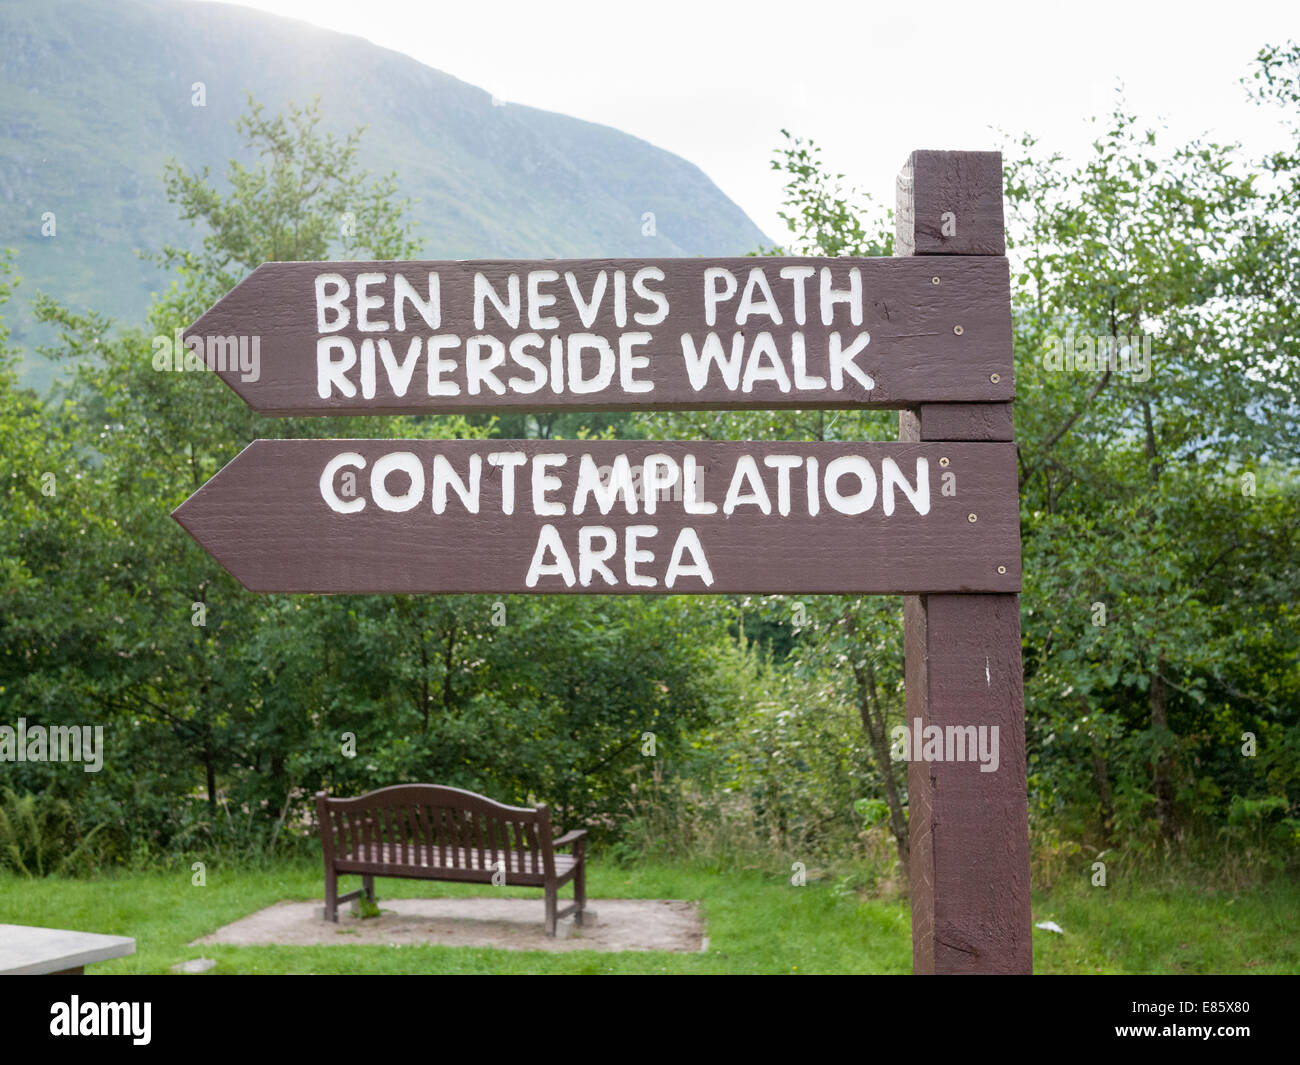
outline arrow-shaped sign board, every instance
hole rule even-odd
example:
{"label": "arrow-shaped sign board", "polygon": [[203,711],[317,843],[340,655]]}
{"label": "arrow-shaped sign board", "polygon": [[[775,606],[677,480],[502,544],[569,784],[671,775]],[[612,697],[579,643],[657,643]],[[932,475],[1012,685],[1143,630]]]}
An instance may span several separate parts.
{"label": "arrow-shaped sign board", "polygon": [[1015,448],[1013,444],[467,441],[371,440],[256,440],[173,513],[177,520],[246,587],[253,591],[325,593],[848,593],[1017,592],[1021,584]]}
{"label": "arrow-shaped sign board", "polygon": [[1008,260],[997,255],[962,258],[788,258],[406,262],[274,262],[261,265],[186,331],[176,360],[212,368],[254,409],[268,415],[384,414],[437,411],[824,408],[908,408],[920,403],[1009,401],[1013,396]]}

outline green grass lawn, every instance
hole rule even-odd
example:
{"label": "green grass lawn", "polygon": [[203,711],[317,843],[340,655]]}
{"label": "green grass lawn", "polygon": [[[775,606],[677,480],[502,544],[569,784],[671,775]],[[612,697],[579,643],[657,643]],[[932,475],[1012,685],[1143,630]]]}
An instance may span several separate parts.
{"label": "green grass lawn", "polygon": [[[710,939],[705,953],[630,952],[621,954],[580,951],[562,953],[426,946],[190,947],[188,942],[278,900],[320,898],[322,873],[316,863],[288,862],[272,870],[239,870],[208,866],[206,887],[193,887],[188,867],[172,873],[135,873],[89,880],[0,878],[0,922],[41,925],[134,936],[137,954],[91,968],[99,973],[166,973],[177,961],[204,956],[216,958],[218,973],[902,973],[910,972],[910,916],[906,902],[863,899],[837,891],[829,879],[793,888],[786,877],[752,871],[716,871],[699,864],[618,866],[596,862],[589,871],[589,898],[664,898],[700,900]],[[1292,883],[1234,893],[1215,893],[1187,883],[1179,885],[1060,889],[1034,897],[1034,920],[1053,920],[1065,930],[1064,936],[1035,929],[1035,970],[1041,973],[1300,973],[1300,942],[1294,934],[1300,912],[1300,886]],[[483,887],[379,879],[379,898],[483,893]],[[537,900],[540,921],[541,892],[504,889]]]}

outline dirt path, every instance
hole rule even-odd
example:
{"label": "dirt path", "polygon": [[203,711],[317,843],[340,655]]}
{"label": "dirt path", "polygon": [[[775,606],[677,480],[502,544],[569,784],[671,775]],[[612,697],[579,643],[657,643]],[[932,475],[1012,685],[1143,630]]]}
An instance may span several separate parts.
{"label": "dirt path", "polygon": [[695,902],[670,900],[599,899],[588,902],[596,921],[578,929],[570,919],[561,922],[556,938],[543,933],[543,900],[507,898],[380,899],[381,916],[363,920],[342,907],[337,925],[321,919],[321,902],[280,902],[226,926],[194,943],[241,945],[423,944],[488,947],[519,950],[569,951],[576,950],[617,951],[654,950],[695,953],[706,947],[704,928]]}

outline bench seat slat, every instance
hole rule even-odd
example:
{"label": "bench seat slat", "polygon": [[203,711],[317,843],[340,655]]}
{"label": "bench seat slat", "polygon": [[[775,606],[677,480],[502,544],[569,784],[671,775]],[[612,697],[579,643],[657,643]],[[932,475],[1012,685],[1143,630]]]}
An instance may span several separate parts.
{"label": "bench seat slat", "polygon": [[[491,864],[471,865],[468,860],[475,855],[474,849],[456,848],[449,850],[450,864],[431,848],[412,845],[409,857],[401,852],[407,848],[396,844],[382,843],[374,846],[369,853],[341,852],[335,856],[336,864],[426,867],[431,870],[454,869],[489,874],[495,870]],[[518,872],[541,873],[527,860],[529,855],[502,851],[497,861],[503,862],[508,873]],[[577,864],[574,856],[556,853],[554,860],[557,872],[562,873]]]}
{"label": "bench seat slat", "polygon": [[[396,845],[376,844],[372,849],[372,857],[356,856],[341,854],[334,858],[334,867],[341,873],[360,873],[381,876],[412,876],[418,878],[434,874],[441,878],[489,882],[495,870],[492,866],[481,867],[468,865],[473,853],[459,848],[452,855],[458,863],[446,866],[430,865],[433,856],[427,852],[413,856],[416,861],[404,862]],[[531,885],[545,882],[545,873],[541,870],[534,871],[528,862],[519,863],[513,853],[509,860],[500,858],[506,865],[506,883]],[[560,883],[568,879],[578,862],[568,854],[555,854],[555,874]]]}
{"label": "bench seat slat", "polygon": [[472,863],[477,857],[479,870],[483,868],[486,848],[484,836],[484,817],[471,811],[467,811],[473,825],[472,835],[473,847],[468,856]]}
{"label": "bench seat slat", "polygon": [[421,842],[426,856],[430,854],[435,842],[434,838],[431,832],[428,817],[428,807],[424,804],[416,804],[416,815],[419,823]]}

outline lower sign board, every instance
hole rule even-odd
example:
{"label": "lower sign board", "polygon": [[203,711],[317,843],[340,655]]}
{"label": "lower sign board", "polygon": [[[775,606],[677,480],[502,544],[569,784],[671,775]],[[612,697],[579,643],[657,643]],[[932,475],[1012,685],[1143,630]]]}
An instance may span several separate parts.
{"label": "lower sign board", "polygon": [[175,519],[249,590],[264,592],[351,593],[826,593],[917,594],[944,592],[1016,593],[1021,581],[1015,445],[1010,443],[850,443],[441,440],[368,439],[360,440],[256,440],[174,512]]}

